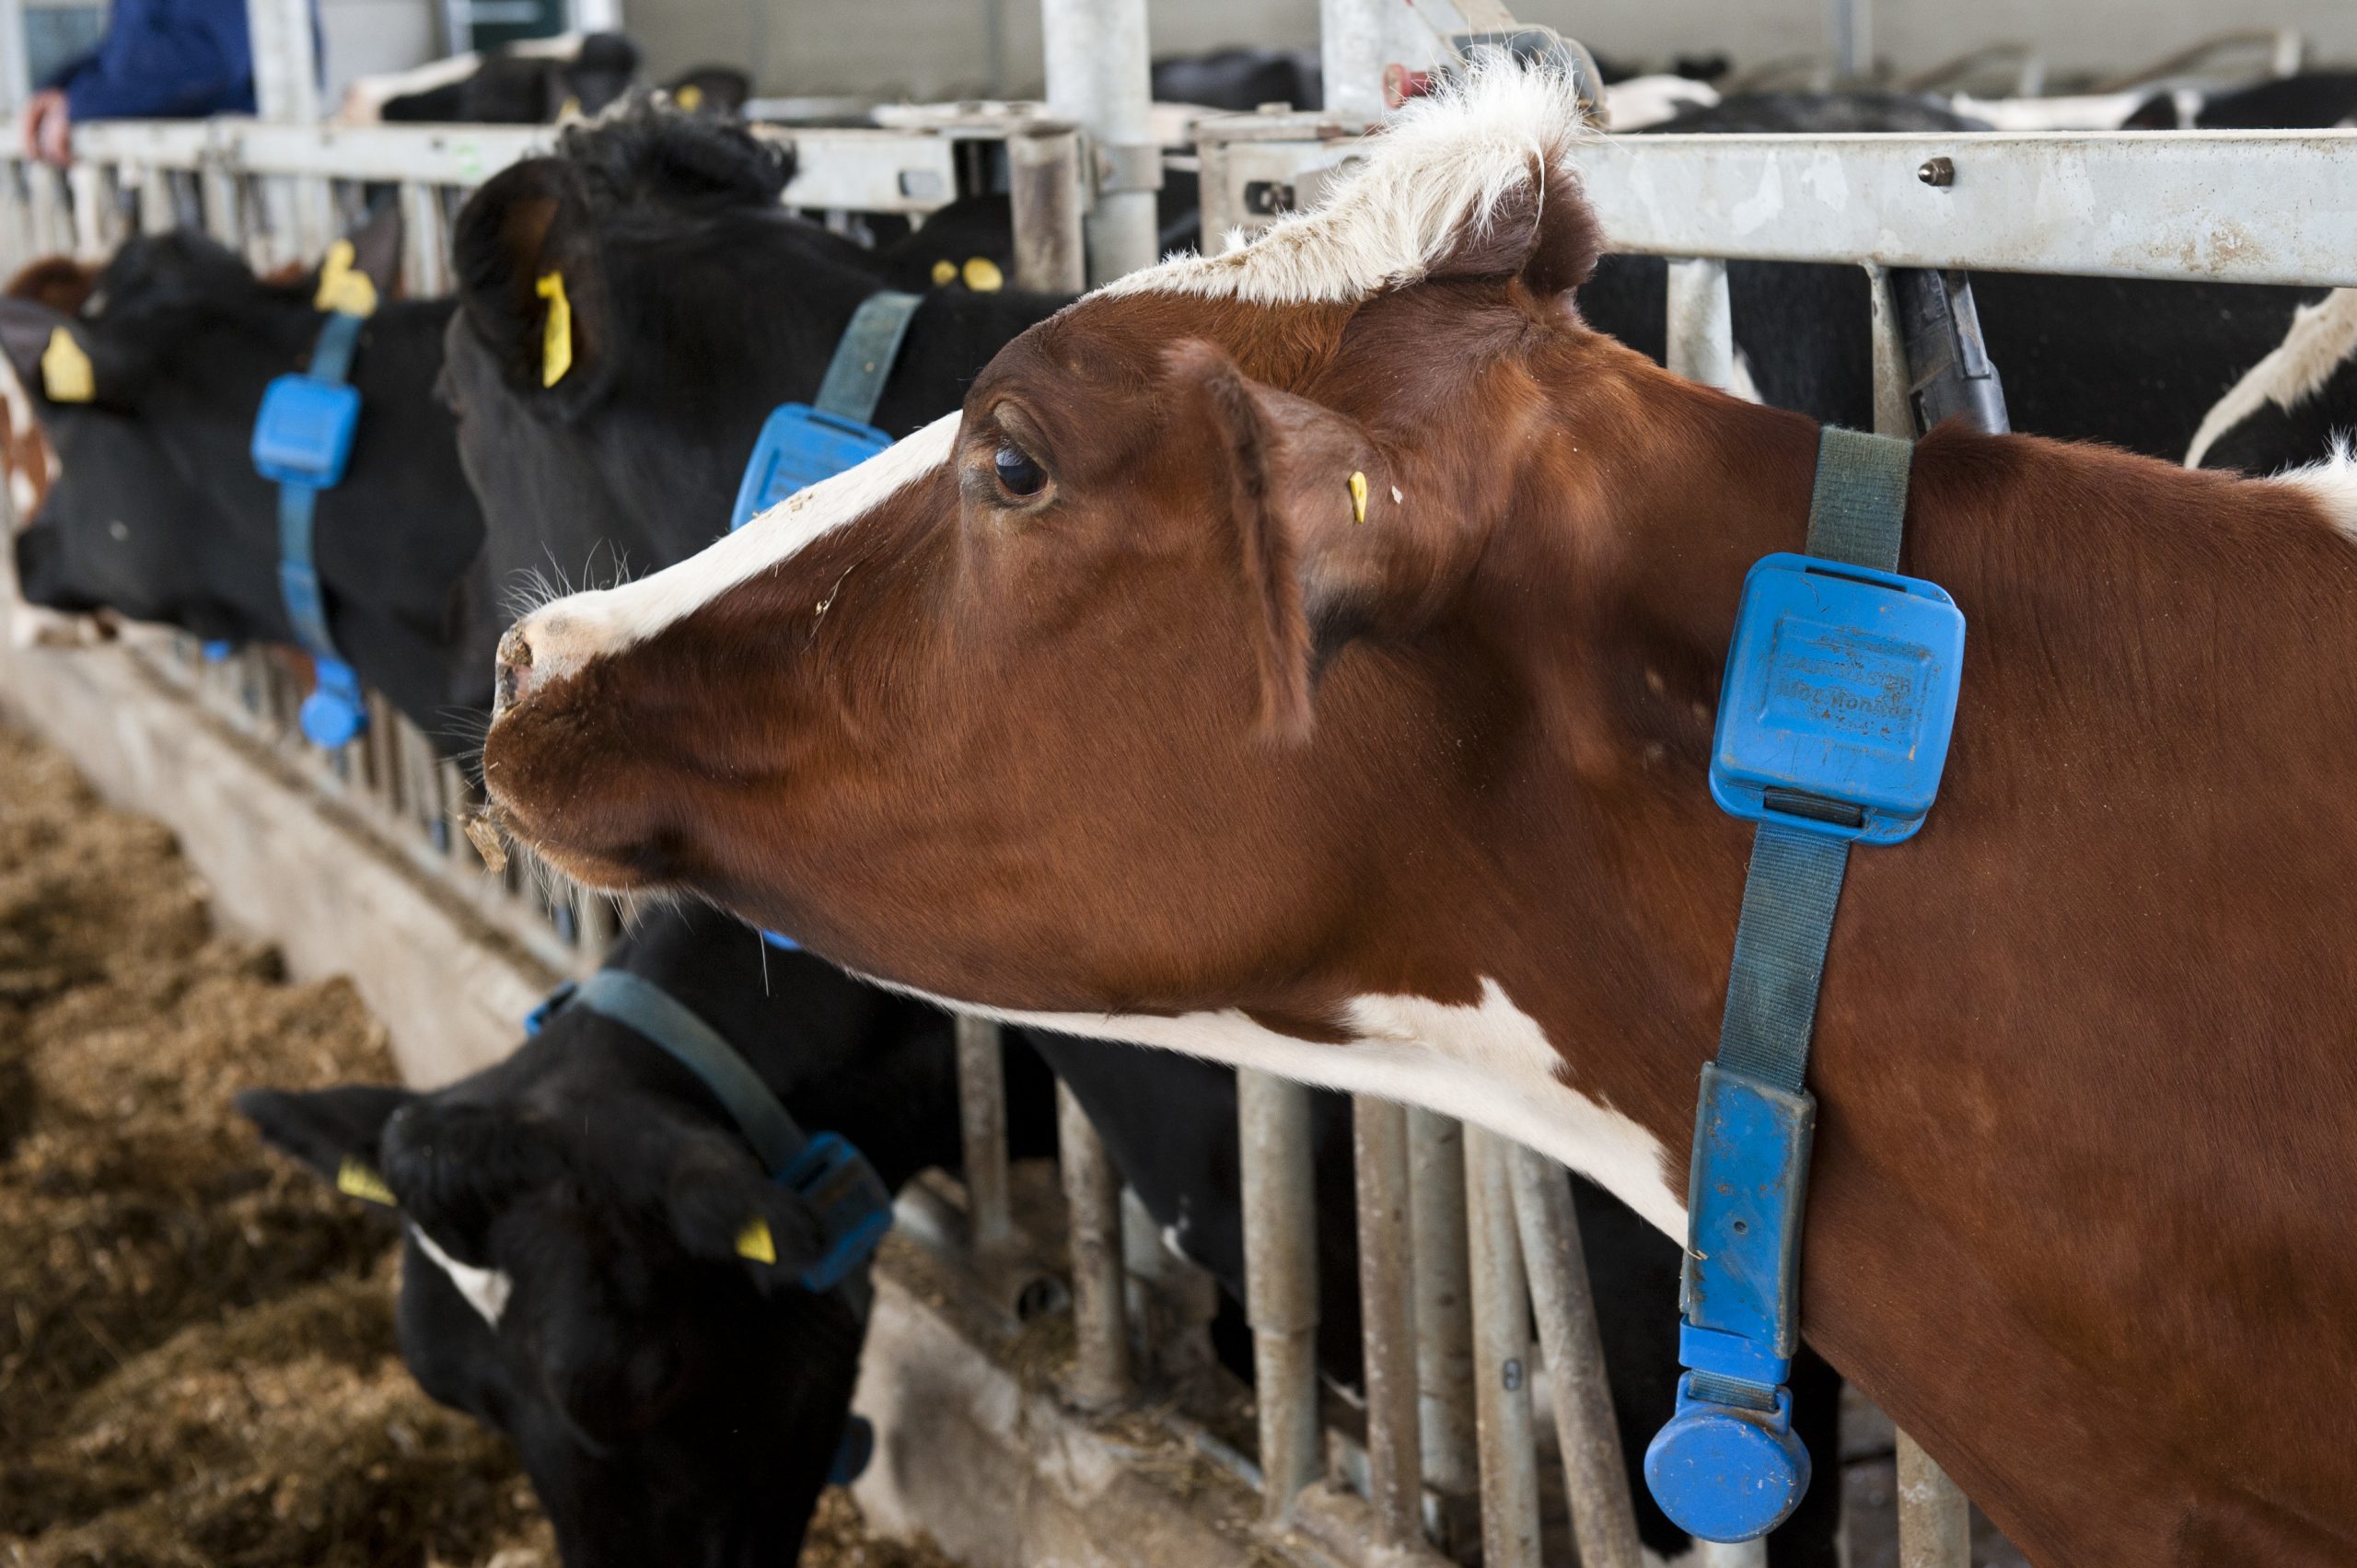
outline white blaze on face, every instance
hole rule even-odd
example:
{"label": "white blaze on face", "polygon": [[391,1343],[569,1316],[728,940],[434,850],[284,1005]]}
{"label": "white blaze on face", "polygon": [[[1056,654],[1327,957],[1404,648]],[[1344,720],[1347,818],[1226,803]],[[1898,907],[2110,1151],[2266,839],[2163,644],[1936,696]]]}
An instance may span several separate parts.
{"label": "white blaze on face", "polygon": [[634,582],[559,598],[528,616],[511,633],[530,647],[532,684],[545,686],[597,657],[610,656],[645,640],[729,590],[791,559],[818,539],[851,524],[904,488],[938,470],[949,459],[961,415],[952,412],[856,467],[808,487],[689,559]]}
{"label": "white blaze on face", "polygon": [[442,1271],[458,1292],[492,1329],[496,1329],[512,1293],[512,1278],[503,1271],[475,1267],[454,1259],[435,1242],[423,1227],[412,1222],[408,1226],[409,1233],[427,1258]]}

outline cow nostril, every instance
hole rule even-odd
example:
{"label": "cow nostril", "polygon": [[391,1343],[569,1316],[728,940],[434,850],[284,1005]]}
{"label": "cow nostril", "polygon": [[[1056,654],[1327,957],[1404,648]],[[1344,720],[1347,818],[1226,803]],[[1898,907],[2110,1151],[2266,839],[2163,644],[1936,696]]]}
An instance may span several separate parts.
{"label": "cow nostril", "polygon": [[521,624],[509,629],[503,636],[496,651],[494,705],[495,711],[504,711],[526,695],[528,689],[528,672],[533,663],[533,650]]}

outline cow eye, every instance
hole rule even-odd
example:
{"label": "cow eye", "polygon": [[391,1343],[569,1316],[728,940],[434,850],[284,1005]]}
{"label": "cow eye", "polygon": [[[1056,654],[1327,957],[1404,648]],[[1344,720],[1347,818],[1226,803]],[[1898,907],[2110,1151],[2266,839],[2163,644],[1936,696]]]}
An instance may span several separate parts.
{"label": "cow eye", "polygon": [[1013,445],[1002,444],[995,450],[993,460],[993,470],[1000,485],[1012,497],[1026,499],[1036,496],[1046,484],[1046,473],[1029,456]]}

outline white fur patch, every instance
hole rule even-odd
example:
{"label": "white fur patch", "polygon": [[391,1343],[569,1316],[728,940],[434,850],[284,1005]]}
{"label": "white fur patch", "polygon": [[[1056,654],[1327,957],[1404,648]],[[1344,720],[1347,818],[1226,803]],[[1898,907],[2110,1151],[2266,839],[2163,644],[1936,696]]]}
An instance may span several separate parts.
{"label": "white fur patch", "polygon": [[633,582],[559,598],[528,617],[513,632],[531,647],[533,683],[553,682],[597,656],[610,656],[655,634],[738,585],[792,558],[817,539],[857,519],[903,488],[940,468],[950,457],[961,415],[952,412],[852,469],[809,486],[685,561]]}
{"label": "white fur patch", "polygon": [[1666,122],[1685,108],[1710,108],[1721,102],[1721,94],[1707,82],[1671,75],[1647,75],[1608,85],[1604,90],[1608,124],[1615,134]]}
{"label": "white fur patch", "polygon": [[1411,995],[1365,995],[1350,1002],[1344,1022],[1357,1038],[1341,1045],[1308,1041],[1270,1030],[1236,1010],[1167,1017],[1016,1012],[930,997],[958,1011],[1076,1036],[1157,1046],[1328,1088],[1369,1094],[1454,1116],[1537,1148],[1610,1191],[1666,1234],[1682,1242],[1687,1230],[1683,1195],[1671,1185],[1662,1142],[1626,1115],[1564,1085],[1555,1074],[1562,1062],[1536,1020],[1516,1007],[1495,981],[1484,978],[1480,1004],[1457,1006]]}
{"label": "white fur patch", "polygon": [[2314,305],[2299,307],[2282,343],[2253,366],[2206,415],[2191,442],[2184,461],[2186,468],[2199,467],[2212,446],[2227,432],[2270,403],[2286,412],[2320,390],[2357,348],[2357,289],[2337,289]]}
{"label": "white fur patch", "polygon": [[449,1256],[418,1224],[409,1223],[408,1231],[426,1257],[443,1272],[459,1293],[489,1326],[495,1330],[512,1294],[512,1278],[504,1271],[470,1266]]}
{"label": "white fur patch", "polygon": [[2348,439],[2339,440],[2330,455],[2320,462],[2274,475],[2265,482],[2291,485],[2306,491],[2333,527],[2345,537],[2357,541],[2357,457],[2353,457]]}
{"label": "white fur patch", "polygon": [[1504,197],[1527,187],[1541,165],[1574,180],[1567,154],[1573,144],[1593,135],[1566,77],[1492,58],[1469,72],[1463,84],[1411,102],[1384,131],[1355,171],[1337,180],[1319,206],[1281,218],[1249,242],[1210,256],[1181,256],[1128,275],[1097,291],[1108,296],[1155,292],[1232,297],[1262,304],[1350,303],[1420,278],[1468,232],[1485,225]]}

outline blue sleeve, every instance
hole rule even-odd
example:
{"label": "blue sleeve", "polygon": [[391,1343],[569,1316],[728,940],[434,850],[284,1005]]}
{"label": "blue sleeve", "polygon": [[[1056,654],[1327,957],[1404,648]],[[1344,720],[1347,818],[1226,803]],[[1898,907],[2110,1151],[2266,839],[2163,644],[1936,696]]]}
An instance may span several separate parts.
{"label": "blue sleeve", "polygon": [[141,117],[192,117],[221,112],[251,112],[255,105],[245,0],[114,0],[107,32],[95,53],[59,83],[65,91],[70,115],[75,122]]}

